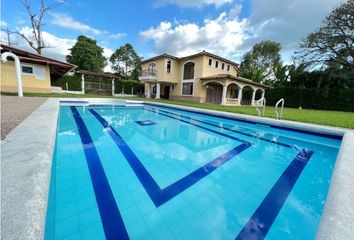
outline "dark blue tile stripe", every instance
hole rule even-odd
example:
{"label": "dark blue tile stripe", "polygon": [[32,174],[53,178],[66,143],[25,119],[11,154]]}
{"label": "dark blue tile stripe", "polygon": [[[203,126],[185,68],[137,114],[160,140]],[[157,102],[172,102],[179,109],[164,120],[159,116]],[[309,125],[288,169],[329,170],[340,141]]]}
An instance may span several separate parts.
{"label": "dark blue tile stripe", "polygon": [[134,153],[116,130],[99,114],[91,108],[90,111],[98,120],[100,122],[122,152],[131,167],[135,173],[156,207],[158,207],[170,200],[197,182],[234,157],[251,146],[251,143],[243,141],[243,143],[227,152],[187,175],[164,189],[161,189]]}
{"label": "dark blue tile stripe", "polygon": [[98,206],[102,224],[105,233],[106,239],[129,239],[129,237],[120,213],[115,200],[107,178],[102,165],[98,154],[92,139],[87,128],[76,107],[70,106],[71,110],[77,126],[78,128],[85,155],[95,195]]}
{"label": "dark blue tile stripe", "polygon": [[246,149],[252,145],[248,142],[244,142],[244,143],[232,149],[228,152],[216,158],[210,162],[199,168],[181,179],[167,187],[163,189],[163,193],[159,200],[161,204],[169,200],[175,196],[200,180],[215,170],[222,165],[227,162]]}
{"label": "dark blue tile stripe", "polygon": [[157,113],[163,116],[170,118],[175,119],[182,122],[192,125],[205,130],[212,132],[225,137],[241,142],[245,142],[245,141],[241,139],[224,133],[208,128],[198,124],[192,123],[189,121],[184,120],[179,118],[174,117],[167,114],[156,111],[152,109],[145,109],[152,112]]}
{"label": "dark blue tile stripe", "polygon": [[314,151],[301,151],[292,161],[282,174],[259,206],[256,210],[238,235],[235,239],[238,240],[255,239],[260,240],[265,238],[272,225],[286,200],[296,182],[312,155]]}
{"label": "dark blue tile stripe", "polygon": [[268,139],[255,135],[232,129],[227,127],[222,126],[198,119],[193,117],[187,116],[180,114],[163,110],[159,109],[146,108],[146,109],[151,110],[156,110],[153,112],[161,112],[177,116],[202,123],[222,129],[233,132],[250,137],[260,139],[264,141],[276,144],[282,146],[295,149],[299,151],[301,150],[301,149],[295,146],[287,144],[281,142],[275,141]]}
{"label": "dark blue tile stripe", "polygon": [[[223,119],[227,119],[235,121],[244,122],[252,124],[259,124],[257,123],[259,122],[242,119],[236,117],[222,116],[217,115],[219,114],[214,114],[206,112],[200,112],[188,109],[183,109],[172,107],[167,106],[163,106],[145,102],[144,105],[147,105],[161,108],[165,108],[169,109],[178,110],[186,112],[191,112],[193,113],[207,115]],[[343,136],[341,135],[337,135],[326,133],[321,133],[313,131],[305,130],[294,128],[281,126],[270,124],[263,124],[274,128],[292,131],[302,133],[324,137],[338,140],[342,140]]]}

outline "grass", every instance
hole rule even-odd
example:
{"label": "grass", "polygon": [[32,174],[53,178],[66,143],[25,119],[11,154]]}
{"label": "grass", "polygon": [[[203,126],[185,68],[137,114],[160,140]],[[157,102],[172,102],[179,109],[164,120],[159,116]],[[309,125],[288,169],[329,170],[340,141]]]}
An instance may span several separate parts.
{"label": "grass", "polygon": [[[349,128],[354,129],[354,112],[327,111],[321,110],[302,109],[290,108],[284,108],[283,115],[283,119],[301,122],[312,123],[340,127]],[[139,98],[133,98],[131,99],[173,104],[178,105],[193,107],[212,110],[236,113],[250,115],[257,115],[255,107],[247,106],[227,106],[211,104],[198,103],[174,100],[162,100]],[[66,94],[44,93],[26,93],[23,95],[34,97],[47,97],[70,98],[117,98],[129,99],[129,97],[118,97],[104,96],[85,94],[86,95]],[[265,112],[265,117],[275,118],[274,106],[267,106]],[[15,95],[17,94],[1,93],[3,95]]]}

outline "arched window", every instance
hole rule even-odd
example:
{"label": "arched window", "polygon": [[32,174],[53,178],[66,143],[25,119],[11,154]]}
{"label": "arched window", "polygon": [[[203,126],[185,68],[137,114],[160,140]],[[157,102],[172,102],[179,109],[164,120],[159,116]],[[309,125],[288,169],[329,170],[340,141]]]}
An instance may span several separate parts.
{"label": "arched window", "polygon": [[150,63],[148,66],[148,74],[151,75],[156,75],[156,64],[154,63]]}
{"label": "arched window", "polygon": [[183,80],[194,79],[194,75],[195,63],[191,62],[189,62],[185,64],[184,63],[183,79]]}

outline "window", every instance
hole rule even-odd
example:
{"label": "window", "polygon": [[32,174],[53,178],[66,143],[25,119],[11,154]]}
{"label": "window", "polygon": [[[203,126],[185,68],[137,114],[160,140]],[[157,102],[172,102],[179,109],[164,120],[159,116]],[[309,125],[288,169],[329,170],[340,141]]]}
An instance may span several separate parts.
{"label": "window", "polygon": [[155,76],[156,74],[156,64],[154,63],[150,63],[148,66],[148,75],[152,75]]}
{"label": "window", "polygon": [[195,63],[191,62],[189,62],[185,64],[184,65],[183,78],[184,80],[189,79],[194,79],[194,71]]}
{"label": "window", "polygon": [[230,71],[230,65],[227,65],[227,71]]}
{"label": "window", "polygon": [[34,73],[33,68],[34,67],[28,66],[21,66],[22,70],[22,73],[29,74],[33,74]]}
{"label": "window", "polygon": [[215,67],[218,68],[219,64],[219,62],[217,61],[215,61]]}
{"label": "window", "polygon": [[171,86],[171,91],[175,91],[175,85],[173,83]]}
{"label": "window", "polygon": [[182,90],[182,95],[193,95],[193,83],[183,83]]}
{"label": "window", "polygon": [[166,67],[166,69],[167,73],[171,73],[172,63],[172,61],[171,60],[167,60]]}
{"label": "window", "polygon": [[210,58],[209,57],[208,64],[210,66],[212,66],[212,61],[214,61]]}
{"label": "window", "polygon": [[225,64],[223,62],[221,65],[221,69],[224,70],[225,66]]}

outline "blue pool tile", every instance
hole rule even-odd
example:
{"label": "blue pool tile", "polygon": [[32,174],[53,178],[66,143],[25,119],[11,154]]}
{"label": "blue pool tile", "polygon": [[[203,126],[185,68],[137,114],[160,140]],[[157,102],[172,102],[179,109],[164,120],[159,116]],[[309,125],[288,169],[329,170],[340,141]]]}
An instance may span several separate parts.
{"label": "blue pool tile", "polygon": [[81,239],[94,240],[104,240],[106,239],[104,233],[103,228],[101,223],[99,223],[90,226],[80,231],[80,235]]}
{"label": "blue pool tile", "polygon": [[164,218],[165,223],[166,223],[173,234],[175,236],[179,235],[179,234],[185,230],[188,226],[184,220],[179,214],[176,214],[172,216],[167,217],[169,218]]}
{"label": "blue pool tile", "polygon": [[153,211],[152,211],[144,216],[144,218],[143,218],[146,225],[151,232],[153,230],[162,224],[164,224],[163,218],[162,217],[157,209]]}
{"label": "blue pool tile", "polygon": [[78,232],[79,232],[79,225],[77,216],[75,215],[76,216],[69,217],[55,223],[56,230],[55,233],[56,239],[61,239],[65,237],[68,237]]}
{"label": "blue pool tile", "polygon": [[90,209],[82,212],[78,214],[79,226],[80,230],[84,229],[88,227],[97,223],[101,223],[100,218],[99,212],[98,208],[92,208]]}
{"label": "blue pool tile", "polygon": [[150,232],[148,228],[142,218],[139,218],[134,221],[125,223],[127,229],[130,237],[132,239],[138,239],[143,238],[148,236]]}
{"label": "blue pool tile", "polygon": [[201,218],[196,218],[193,224],[187,227],[182,233],[177,236],[177,239],[185,240],[186,239],[208,239],[209,234],[213,231],[213,229],[206,221]]}
{"label": "blue pool tile", "polygon": [[96,208],[97,206],[96,200],[94,196],[89,196],[78,199],[77,200],[77,204],[78,212],[82,212],[92,208]]}
{"label": "blue pool tile", "polygon": [[121,211],[121,213],[126,222],[128,223],[136,221],[136,220],[141,218],[140,212],[139,211],[136,205],[134,205],[130,207]]}
{"label": "blue pool tile", "polygon": [[126,209],[130,208],[130,207],[135,205],[133,197],[132,198],[131,194],[122,194],[117,196],[116,197],[116,201],[118,202],[119,206],[122,211]]}
{"label": "blue pool tile", "polygon": [[62,205],[56,205],[55,210],[55,219],[56,221],[60,221],[64,219],[72,216],[77,215],[78,212],[77,203],[76,201],[72,201]]}
{"label": "blue pool tile", "polygon": [[153,203],[150,198],[146,198],[140,201],[141,202],[136,203],[136,205],[138,208],[141,215],[142,216],[146,215],[146,214],[151,212],[152,211],[156,209],[155,205]]}
{"label": "blue pool tile", "polygon": [[151,230],[150,236],[151,234],[152,239],[157,240],[163,239],[166,240],[172,240],[176,239],[169,229],[166,224],[162,224],[156,228],[152,231]]}

